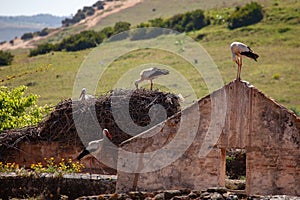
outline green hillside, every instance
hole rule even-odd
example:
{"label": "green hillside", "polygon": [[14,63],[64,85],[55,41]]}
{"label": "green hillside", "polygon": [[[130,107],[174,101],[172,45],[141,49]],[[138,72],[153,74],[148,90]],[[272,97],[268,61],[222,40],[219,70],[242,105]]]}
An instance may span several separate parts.
{"label": "green hillside", "polygon": [[[232,41],[240,41],[246,43],[260,55],[257,63],[245,58],[241,78],[248,81],[269,96],[296,112],[300,112],[300,79],[298,75],[300,59],[300,41],[299,37],[300,27],[300,0],[276,1],[258,1],[264,8],[264,19],[257,24],[231,30],[227,28],[226,18],[235,10],[235,4],[216,0],[209,3],[196,3],[191,0],[178,0],[166,5],[174,6],[173,10],[166,7],[164,1],[152,0],[138,5],[108,17],[94,28],[97,30],[121,20],[130,22],[133,26],[151,18],[172,16],[174,11],[181,13],[199,8],[206,9],[205,13],[211,17],[211,24],[198,31],[189,32],[188,35],[196,40],[210,55],[218,67],[225,84],[236,78],[236,67],[232,61],[229,46]],[[34,57],[28,57],[29,50],[14,50],[15,59],[12,65],[0,68],[0,75],[1,85],[11,86],[28,85],[28,91],[41,95],[40,104],[50,103],[54,105],[64,99],[72,96],[74,81],[77,71],[84,60],[93,49],[74,52],[54,52]],[[175,69],[186,77],[195,90],[198,98],[208,94],[208,90],[201,77],[197,76],[191,65],[181,58],[168,52],[146,49],[124,55],[111,64],[100,81],[97,90],[97,95],[110,91],[124,73],[138,65],[153,62],[169,66]],[[138,78],[138,73],[133,77],[131,88],[134,88],[133,82],[134,78]],[[74,31],[69,27],[70,32]],[[156,84],[156,88],[161,87]]]}

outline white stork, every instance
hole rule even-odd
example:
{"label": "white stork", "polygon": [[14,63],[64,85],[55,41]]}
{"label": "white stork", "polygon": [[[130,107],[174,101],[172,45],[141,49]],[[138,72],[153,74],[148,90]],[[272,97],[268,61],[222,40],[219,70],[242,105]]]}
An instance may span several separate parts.
{"label": "white stork", "polygon": [[142,71],[141,71],[140,75],[140,79],[136,80],[135,83],[136,89],[138,89],[138,84],[143,81],[145,80],[149,80],[151,85],[150,86],[150,90],[152,90],[153,84],[152,80],[160,76],[169,74],[169,71],[165,69],[161,69],[154,67],[152,68],[146,69]]}
{"label": "white stork", "polygon": [[90,99],[94,98],[94,96],[87,94],[86,93],[86,88],[83,88],[79,97],[79,100],[82,102],[87,100]]}
{"label": "white stork", "polygon": [[107,129],[103,129],[103,137],[102,139],[89,142],[88,146],[85,148],[83,150],[79,155],[77,158],[77,160],[80,160],[85,156],[91,153],[100,153],[103,146],[104,142],[108,137],[111,141],[112,140],[112,136]]}
{"label": "white stork", "polygon": [[242,64],[242,56],[245,56],[254,60],[257,61],[257,59],[259,56],[258,54],[254,53],[252,49],[248,46],[240,42],[234,42],[230,45],[232,54],[232,60],[237,63],[238,67],[237,78],[237,80],[240,80],[240,76]]}

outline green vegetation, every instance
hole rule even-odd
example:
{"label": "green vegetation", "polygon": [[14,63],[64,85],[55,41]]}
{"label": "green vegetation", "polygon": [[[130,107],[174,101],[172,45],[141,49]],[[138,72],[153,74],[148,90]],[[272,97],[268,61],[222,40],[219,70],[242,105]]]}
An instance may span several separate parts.
{"label": "green vegetation", "polygon": [[[225,3],[226,5],[212,5],[212,1],[208,2],[207,8],[214,8],[204,11],[204,15],[210,20],[210,24],[198,30],[186,33],[191,37],[198,41],[210,55],[218,67],[225,83],[232,81],[236,75],[236,65],[232,62],[229,46],[232,41],[240,41],[247,44],[260,55],[257,63],[247,59],[243,59],[242,79],[248,81],[264,93],[287,107],[299,112],[300,108],[299,88],[300,80],[298,75],[300,48],[299,34],[300,30],[300,2],[292,0],[282,1],[272,0],[268,1],[258,0],[264,11],[264,18],[258,23],[230,30],[227,25],[228,19],[235,10],[236,4],[242,8],[242,4]],[[32,57],[27,57],[29,50],[13,50],[14,60],[11,66],[0,68],[0,80],[6,79],[0,84],[12,87],[29,84],[31,81],[37,84],[28,87],[29,92],[40,95],[39,104],[42,105],[48,103],[54,104],[72,96],[73,86],[76,74],[81,64],[92,49],[73,52],[54,52]],[[129,53],[119,58],[111,64],[100,80],[96,93],[98,95],[112,89],[120,77],[130,69],[136,66],[151,62],[155,62],[167,65],[177,70],[189,79],[199,99],[209,93],[203,80],[199,79],[188,63],[177,56],[166,52],[148,49]],[[113,34],[114,24],[122,19],[136,26],[142,22],[148,23],[149,18],[157,20],[160,16],[163,21],[174,15],[175,10],[160,6],[163,1],[153,0],[151,4],[147,1],[137,5],[134,10],[130,9],[107,17],[99,25],[99,29],[109,37]],[[200,8],[191,0],[189,4],[173,4],[167,6],[175,7],[181,12]],[[46,71],[26,75],[9,80],[5,78],[20,74],[24,74],[28,71],[34,71],[37,67],[48,65],[50,63],[52,67]],[[81,26],[71,26],[59,34],[59,38],[63,38],[75,29],[80,30]],[[49,38],[48,42],[56,42],[58,38]],[[276,73],[280,75],[278,80],[273,77]],[[155,84],[155,88],[165,89]],[[135,18],[138,12],[141,18]],[[154,13],[151,8],[157,8]],[[104,23],[106,28],[102,28]],[[137,74],[134,78],[139,78]]]}
{"label": "green vegetation", "polygon": [[12,62],[14,57],[10,52],[6,51],[4,51],[0,50],[0,66],[10,65]]}
{"label": "green vegetation", "polygon": [[252,3],[248,4],[241,8],[237,7],[236,6],[236,11],[231,14],[228,19],[228,27],[231,29],[233,29],[249,25],[257,23],[263,19],[263,13],[262,6],[259,4],[255,2],[250,2]]}
{"label": "green vegetation", "polygon": [[193,11],[187,12],[183,14],[178,14],[170,18],[164,19],[160,18],[156,18],[152,20],[149,20],[148,23],[142,23],[136,27],[156,27],[167,28],[175,30],[179,32],[188,32],[198,30],[210,24],[210,22],[208,18],[204,16],[204,11],[199,9]]}
{"label": "green vegetation", "polygon": [[43,165],[42,162],[39,162],[31,164],[30,169],[30,170],[23,168],[25,167],[20,167],[19,164],[13,163],[6,163],[0,162],[0,172],[14,172],[18,175],[23,176],[28,176],[32,175],[32,173],[40,174],[41,173],[53,173],[56,175],[60,175],[60,176],[67,173],[80,173],[83,168],[85,168],[83,164],[82,164],[77,161],[75,162],[71,159],[67,159],[62,158],[60,162],[58,164],[53,157],[49,158],[43,158],[47,165]]}
{"label": "green vegetation", "polygon": [[[78,51],[86,49],[95,47],[99,44],[106,38],[108,38],[112,35],[121,33],[130,30],[131,24],[127,22],[116,22],[113,28],[107,27],[98,32],[92,30],[88,31],[84,31],[74,35],[72,35],[64,39],[58,44],[46,43],[38,45],[37,48],[30,50],[29,56],[35,56],[48,53],[52,51],[60,51],[64,50],[69,51]],[[181,32],[186,32],[198,30],[210,24],[209,19],[204,16],[204,11],[199,9],[182,14],[178,14],[172,17],[165,20],[161,18],[158,18],[151,20],[147,23],[142,23],[136,27],[158,27],[172,29]],[[141,33],[139,32],[132,36],[134,40],[144,38],[142,39],[149,38],[147,35],[153,36],[152,32],[145,32]],[[119,39],[124,39],[128,37],[128,35],[120,35]],[[145,36],[142,35],[145,34]]]}
{"label": "green vegetation", "polygon": [[31,125],[37,124],[49,110],[48,106],[41,107],[37,106],[37,101],[38,95],[30,94],[25,96],[26,87],[22,86],[12,89],[10,89],[2,85],[0,88],[0,131],[8,129],[19,128]]}

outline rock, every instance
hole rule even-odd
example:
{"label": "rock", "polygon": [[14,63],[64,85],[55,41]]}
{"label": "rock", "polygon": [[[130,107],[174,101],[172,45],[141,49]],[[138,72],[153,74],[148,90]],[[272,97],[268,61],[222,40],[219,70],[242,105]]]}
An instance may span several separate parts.
{"label": "rock", "polygon": [[214,200],[223,200],[224,199],[222,195],[220,193],[214,192],[215,193],[211,194],[211,199]]}
{"label": "rock", "polygon": [[201,193],[202,192],[195,191],[191,191],[193,192],[189,192],[191,193],[187,196],[191,199],[195,199],[199,197],[200,197]]}
{"label": "rock", "polygon": [[166,198],[167,200],[172,198],[176,196],[181,196],[182,194],[183,193],[179,190],[166,190],[164,193],[165,200]]}
{"label": "rock", "polygon": [[176,196],[171,199],[173,200],[189,200],[190,199],[189,196],[185,195],[181,196]]}
{"label": "rock", "polygon": [[207,192],[212,193],[216,192],[222,194],[227,192],[228,190],[226,188],[222,187],[210,187],[212,188],[208,188],[207,191]]}
{"label": "rock", "polygon": [[238,200],[238,196],[230,192],[228,192],[223,194],[222,194],[225,199],[228,200]]}
{"label": "rock", "polygon": [[245,180],[237,180],[225,179],[225,187],[232,190],[244,190],[246,186],[246,184]]}
{"label": "rock", "polygon": [[209,192],[203,192],[200,196],[201,199],[210,199],[211,195]]}
{"label": "rock", "polygon": [[[137,191],[131,191],[133,192],[129,192],[126,194],[130,197],[128,198],[135,199],[143,199],[147,197],[151,194],[153,193],[149,193]],[[149,197],[154,197],[154,195],[153,195]]]}
{"label": "rock", "polygon": [[157,200],[165,200],[165,193],[159,193],[155,195],[154,199]]}

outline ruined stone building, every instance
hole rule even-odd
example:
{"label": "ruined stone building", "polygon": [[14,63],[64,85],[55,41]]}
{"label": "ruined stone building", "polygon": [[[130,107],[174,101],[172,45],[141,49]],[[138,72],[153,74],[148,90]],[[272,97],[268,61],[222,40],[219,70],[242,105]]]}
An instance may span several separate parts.
{"label": "ruined stone building", "polygon": [[300,195],[300,119],[294,114],[262,93],[257,89],[245,82],[233,81],[224,87],[201,99],[190,107],[177,114],[151,129],[138,136],[125,141],[119,151],[118,168],[117,193],[131,190],[148,191],[187,188],[199,190],[217,186],[224,187],[226,156],[226,149],[244,149],[246,153],[246,194],[251,195],[284,194],[289,195]]}

